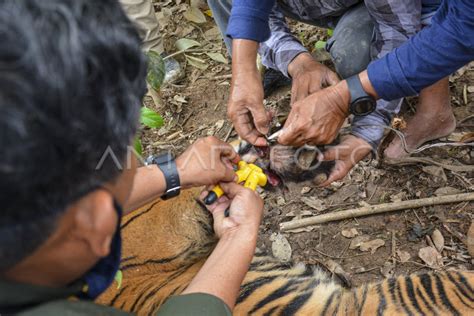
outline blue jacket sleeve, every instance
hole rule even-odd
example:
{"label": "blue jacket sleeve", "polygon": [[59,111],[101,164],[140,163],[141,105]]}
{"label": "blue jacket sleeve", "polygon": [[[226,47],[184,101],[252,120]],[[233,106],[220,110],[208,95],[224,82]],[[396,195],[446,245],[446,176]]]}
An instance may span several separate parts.
{"label": "blue jacket sleeve", "polygon": [[406,96],[414,95],[424,88],[438,81],[474,59],[474,0],[444,0],[436,15],[434,16],[432,25],[424,29],[406,43],[380,59],[371,63],[368,67],[368,76],[378,95],[384,100],[392,100]]}
{"label": "blue jacket sleeve", "polygon": [[232,8],[226,35],[235,39],[246,39],[261,42],[266,41],[270,36],[269,19],[269,15],[275,3],[275,0],[234,0],[232,4]]}

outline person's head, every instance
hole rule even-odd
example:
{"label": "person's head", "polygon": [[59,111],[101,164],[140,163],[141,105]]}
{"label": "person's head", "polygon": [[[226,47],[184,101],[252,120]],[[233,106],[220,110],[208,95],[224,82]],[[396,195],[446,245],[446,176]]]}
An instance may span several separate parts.
{"label": "person's head", "polygon": [[[28,279],[39,272],[33,268],[40,266],[53,270],[43,276],[43,283],[68,282],[84,273],[109,251],[111,239],[116,229],[118,220],[113,201],[124,204],[131,189],[135,168],[125,168],[127,150],[137,130],[141,100],[146,90],[146,60],[141,52],[138,34],[122,10],[117,0],[1,0],[0,5],[0,143],[2,149],[0,159],[0,277]],[[114,153],[124,168],[120,170],[111,155],[102,160],[104,153]],[[21,269],[22,276],[14,274]],[[31,276],[27,271],[31,267]]]}

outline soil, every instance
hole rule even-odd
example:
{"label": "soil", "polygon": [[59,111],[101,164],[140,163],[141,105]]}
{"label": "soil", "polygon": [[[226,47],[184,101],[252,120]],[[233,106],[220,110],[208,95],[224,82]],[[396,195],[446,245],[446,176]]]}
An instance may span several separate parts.
{"label": "soil", "polygon": [[[355,285],[378,280],[391,275],[401,275],[432,269],[418,257],[419,249],[431,245],[428,237],[435,228],[444,236],[443,265],[434,269],[474,269],[474,259],[468,255],[466,244],[466,235],[474,215],[474,202],[460,203],[414,209],[361,218],[335,222],[309,228],[305,233],[282,233],[291,244],[293,261],[329,266],[335,262],[346,272],[351,283]],[[182,54],[175,57],[185,69],[185,77],[174,84],[162,88],[160,104],[156,104],[150,96],[146,97],[145,104],[157,110],[165,119],[166,125],[158,130],[143,130],[144,155],[166,150],[179,154],[199,137],[215,135],[223,139],[233,140],[237,137],[226,117],[226,106],[230,84],[230,65],[214,61],[205,55],[205,50],[227,54],[211,17],[206,16],[207,22],[199,25],[189,22],[182,15],[190,6],[182,1],[157,1],[155,5],[161,24],[166,50],[169,54],[178,50],[173,46],[177,39],[185,37],[198,41],[202,45],[193,56],[203,59],[209,67],[204,71],[189,64]],[[415,164],[390,166],[381,161],[368,159],[358,164],[345,179],[327,188],[312,188],[308,193],[302,193],[303,187],[299,185],[291,185],[285,190],[265,191],[265,213],[258,246],[271,254],[272,244],[269,236],[279,232],[279,223],[314,214],[334,212],[367,204],[375,204],[434,196],[436,190],[447,187],[456,188],[460,193],[474,190],[473,173],[444,170],[444,174],[436,175],[422,168],[430,165]],[[474,131],[474,65],[469,65],[451,77],[452,106],[459,126],[449,140]],[[474,161],[474,148],[442,146],[428,149],[416,155],[444,163],[456,165],[472,165]],[[359,235],[368,235],[370,240],[381,239],[386,243],[373,253],[348,248],[353,239],[342,236],[342,231],[355,227]],[[327,36],[325,30],[292,22],[292,27],[306,46],[313,47],[315,42]],[[289,88],[284,88],[266,100],[266,106],[282,113],[289,112]],[[406,101],[399,119],[404,120],[415,112],[417,99],[412,97]],[[321,212],[303,203],[302,197],[319,198],[325,207]],[[409,252],[410,258],[400,258],[400,252]]]}

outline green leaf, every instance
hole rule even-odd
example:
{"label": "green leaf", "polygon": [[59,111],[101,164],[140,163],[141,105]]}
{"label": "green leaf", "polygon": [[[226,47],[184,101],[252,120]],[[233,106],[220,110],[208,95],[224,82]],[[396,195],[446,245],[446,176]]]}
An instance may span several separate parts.
{"label": "green leaf", "polygon": [[215,61],[226,64],[228,63],[227,59],[220,53],[206,53],[209,57]]}
{"label": "green leaf", "polygon": [[208,67],[208,66],[205,61],[205,60],[192,56],[188,55],[185,55],[188,62],[188,63],[197,68],[202,70],[206,70]]}
{"label": "green leaf", "polygon": [[183,38],[176,41],[175,45],[179,51],[184,51],[196,46],[200,46],[202,45],[198,42],[194,40],[185,38]]}
{"label": "green leaf", "polygon": [[324,49],[326,45],[326,41],[322,41],[321,40],[317,41],[315,45],[315,49]]}
{"label": "green leaf", "polygon": [[165,67],[163,59],[157,52],[153,51],[149,51],[147,54],[148,58],[148,63],[147,82],[154,90],[158,91],[163,83],[165,75]]}
{"label": "green leaf", "polygon": [[115,280],[117,283],[117,289],[120,289],[122,284],[123,278],[123,274],[121,270],[118,270],[115,276]]}
{"label": "green leaf", "polygon": [[328,29],[327,31],[327,35],[330,37],[332,37],[334,32],[334,30],[332,29]]}
{"label": "green leaf", "polygon": [[137,135],[134,142],[134,148],[137,154],[141,156],[142,156],[143,150],[143,148],[141,140]]}
{"label": "green leaf", "polygon": [[141,111],[141,115],[140,119],[142,124],[148,127],[153,128],[160,128],[164,123],[163,118],[159,114],[152,110],[148,108],[144,107],[142,107]]}
{"label": "green leaf", "polygon": [[192,6],[190,6],[188,10],[184,13],[184,17],[188,20],[195,23],[200,24],[204,23],[206,22],[206,18],[204,14],[197,8]]}

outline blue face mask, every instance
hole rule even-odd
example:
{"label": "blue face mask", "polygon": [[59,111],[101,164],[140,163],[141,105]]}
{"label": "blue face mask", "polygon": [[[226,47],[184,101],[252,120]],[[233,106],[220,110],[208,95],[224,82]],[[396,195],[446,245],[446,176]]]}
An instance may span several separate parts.
{"label": "blue face mask", "polygon": [[77,296],[82,299],[94,300],[110,286],[114,280],[115,276],[119,269],[121,257],[121,238],[120,225],[122,214],[122,208],[115,199],[114,202],[114,207],[118,216],[118,221],[117,228],[112,240],[110,252],[108,256],[103,258],[82,277],[82,279],[87,285],[87,290]]}

